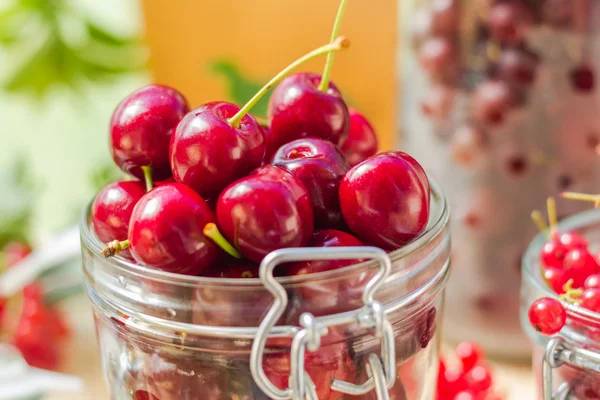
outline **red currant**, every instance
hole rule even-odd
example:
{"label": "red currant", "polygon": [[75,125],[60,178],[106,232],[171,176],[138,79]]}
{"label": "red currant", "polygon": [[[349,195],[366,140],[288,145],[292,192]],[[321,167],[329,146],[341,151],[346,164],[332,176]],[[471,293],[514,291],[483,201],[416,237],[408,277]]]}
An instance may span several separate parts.
{"label": "red currant", "polygon": [[588,289],[595,288],[600,288],[600,274],[593,274],[595,275],[590,275],[586,280],[584,284],[584,288]]}
{"label": "red currant", "polygon": [[591,311],[596,312],[600,312],[600,289],[596,288],[592,288],[590,289],[586,289],[583,293],[581,297],[581,301],[580,305],[585,308]]}
{"label": "red currant", "polygon": [[558,300],[550,298],[542,298],[535,301],[531,306],[528,314],[531,325],[540,333],[548,335],[552,335],[559,332],[565,324],[567,316],[566,311],[563,306]]}
{"label": "red currant", "polygon": [[543,264],[548,267],[562,268],[564,260],[568,250],[564,245],[557,241],[552,240],[545,243],[540,253],[540,258]]}
{"label": "red currant", "polygon": [[480,393],[489,390],[492,386],[492,376],[490,370],[486,367],[481,365],[477,365],[468,372],[465,379],[468,381],[470,389],[477,393]]}
{"label": "red currant", "polygon": [[560,243],[570,250],[578,248],[579,249],[587,249],[589,244],[587,240],[582,236],[576,232],[565,232],[558,235],[558,239]]}
{"label": "red currant", "polygon": [[564,285],[568,282],[568,277],[564,270],[560,268],[550,267],[546,267],[544,270],[544,277],[547,282],[552,289],[558,294],[564,293]]}
{"label": "red currant", "polygon": [[458,344],[456,348],[456,354],[460,361],[462,366],[462,370],[464,374],[469,371],[476,366],[483,356],[483,352],[476,343],[468,342],[463,342]]}
{"label": "red currant", "polygon": [[563,268],[569,279],[573,279],[573,287],[578,288],[583,287],[586,280],[590,275],[600,272],[600,268],[594,257],[586,250],[582,249],[576,249],[569,251],[565,257]]}

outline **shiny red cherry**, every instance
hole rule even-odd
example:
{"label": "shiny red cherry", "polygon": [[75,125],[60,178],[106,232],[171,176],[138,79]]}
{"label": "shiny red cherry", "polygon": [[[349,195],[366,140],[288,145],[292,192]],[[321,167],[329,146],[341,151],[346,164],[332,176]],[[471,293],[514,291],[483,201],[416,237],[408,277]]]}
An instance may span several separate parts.
{"label": "shiny red cherry", "polygon": [[[362,272],[349,272],[347,276],[323,281],[315,279],[296,285],[294,290],[297,296],[303,299],[301,302],[303,306],[299,313],[307,311],[316,316],[344,312],[361,307],[362,299],[362,293],[371,276]],[[275,271],[279,275],[304,275],[330,271],[359,263],[364,260],[318,260],[316,261],[305,261],[292,263]],[[314,233],[308,245],[310,247],[348,247],[363,246],[362,242],[350,234],[338,230],[324,229]],[[292,315],[290,323],[298,324],[298,315]]]}
{"label": "shiny red cherry", "polygon": [[480,122],[493,125],[502,123],[505,119],[506,115],[515,102],[514,94],[509,86],[506,82],[499,80],[489,80],[480,84],[474,91],[472,105],[474,118]]}
{"label": "shiny red cherry", "polygon": [[322,138],[337,144],[347,135],[350,125],[348,108],[336,86],[330,81],[327,91],[320,91],[318,87],[321,80],[321,75],[310,73],[302,73],[288,76],[276,87],[270,99],[268,112],[269,124],[274,145],[278,147],[293,140],[309,136]]}
{"label": "shiny red cherry", "polygon": [[133,210],[128,236],[132,255],[140,263],[149,267],[175,273],[190,275],[197,275],[214,264],[218,255],[218,250],[215,244],[203,234],[203,229],[207,223],[216,221],[214,216],[201,196],[185,185],[176,183],[163,185],[152,190],[142,197]]}
{"label": "shiny red cherry", "polygon": [[271,164],[258,169],[250,175],[233,183],[222,192],[217,203],[217,219],[224,236],[246,257],[259,263],[268,253],[280,248],[305,246],[313,232],[314,216],[309,193],[301,181],[285,170]]}
{"label": "shiny red cherry", "polygon": [[584,286],[586,280],[589,276],[600,272],[600,267],[594,257],[585,249],[573,249],[566,254],[563,266],[564,271],[569,279],[573,279],[573,287],[580,288]]}
{"label": "shiny red cherry", "polygon": [[216,278],[241,279],[258,278],[259,274],[259,265],[249,260],[239,260],[228,256],[224,262],[220,262],[209,268],[202,273],[202,276]]}
{"label": "shiny red cherry", "polygon": [[340,211],[338,190],[341,179],[350,167],[338,147],[326,140],[315,138],[305,138],[296,140],[281,146],[273,157],[272,164],[286,170],[299,179],[309,192],[313,208],[316,228],[329,228],[344,227],[344,222]]}
{"label": "shiny red cherry", "polygon": [[430,188],[428,178],[419,163],[405,152],[393,151],[376,155],[357,165],[347,172],[340,185],[340,203],[343,216],[351,231],[364,241],[389,250],[397,249],[419,236],[426,228],[429,216],[430,196]]}
{"label": "shiny red cherry", "polygon": [[157,85],[149,85],[131,94],[121,102],[113,114],[110,126],[110,135],[112,156],[116,164],[124,171],[141,179],[145,178],[141,167],[150,166],[152,173],[152,177],[156,180],[165,179],[171,175],[169,160],[169,145],[172,132],[178,123],[189,110],[188,102],[177,90],[165,86]]}
{"label": "shiny red cherry", "polygon": [[[96,234],[101,241],[106,243],[115,240],[122,241],[127,239],[130,220],[134,207],[138,202],[146,193],[145,185],[140,181],[124,181],[109,184],[100,191],[93,202],[92,209],[92,221]],[[120,252],[122,256],[128,255],[129,252]]]}
{"label": "shiny red cherry", "polygon": [[203,196],[218,193],[230,183],[246,175],[259,166],[263,159],[265,152],[265,140],[262,127],[251,115],[247,114],[242,118],[238,126],[233,126],[229,120],[241,109],[237,105],[225,102],[212,102],[201,106],[189,113],[181,120],[172,136],[170,152],[171,169],[176,180],[189,186]]}
{"label": "shiny red cherry", "polygon": [[277,143],[275,143],[272,137],[272,133],[269,127],[265,126],[262,126],[264,136],[265,140],[265,145],[266,149],[262,164],[265,165],[269,163],[274,155],[278,149]]}
{"label": "shiny red cherry", "polygon": [[501,2],[494,5],[490,10],[488,21],[488,26],[493,37],[500,42],[510,44],[519,44],[524,38],[533,22],[533,17],[531,11],[520,1],[512,0],[514,1]]}
{"label": "shiny red cherry", "polygon": [[378,143],[376,134],[372,126],[366,118],[361,113],[351,108],[349,109],[350,121],[350,127],[348,135],[341,143],[340,148],[349,164],[353,166],[376,154],[378,149]]}

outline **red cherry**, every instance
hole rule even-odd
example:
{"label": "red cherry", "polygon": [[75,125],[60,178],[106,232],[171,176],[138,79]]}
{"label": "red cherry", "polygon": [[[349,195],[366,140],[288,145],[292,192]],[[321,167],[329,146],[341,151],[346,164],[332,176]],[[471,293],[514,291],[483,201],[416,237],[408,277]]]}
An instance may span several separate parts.
{"label": "red cherry", "polygon": [[473,95],[472,105],[474,118],[483,123],[496,125],[503,122],[507,114],[514,102],[514,96],[508,84],[499,80],[490,80],[482,83],[477,87]]}
{"label": "red cherry", "polygon": [[373,128],[369,122],[364,116],[354,109],[349,108],[350,122],[350,129],[347,137],[340,146],[340,148],[349,164],[353,166],[363,161],[377,153],[378,145],[377,137]]}
{"label": "red cherry", "polygon": [[201,106],[186,115],[177,126],[171,140],[170,159],[174,178],[179,182],[187,185],[202,195],[208,195],[220,192],[224,188],[233,181],[245,176],[260,165],[265,153],[265,140],[262,127],[251,115],[247,114],[242,118],[238,126],[232,126],[230,120],[241,108],[233,104],[225,102],[212,102]]}
{"label": "red cherry", "polygon": [[[310,312],[317,316],[327,314],[349,311],[360,307],[362,292],[372,275],[358,273],[349,273],[347,279],[340,279],[320,281],[312,281],[297,285],[295,291]],[[363,260],[318,260],[292,263],[281,269],[278,275],[302,275],[330,271],[361,262]],[[314,233],[308,245],[310,247],[343,247],[363,246],[362,242],[350,234],[341,231],[330,229],[324,229]],[[293,322],[297,324],[297,319]],[[292,318],[297,317],[293,314]]]}
{"label": "red cherry", "polygon": [[566,311],[562,305],[558,300],[550,298],[542,298],[537,300],[530,306],[528,314],[529,320],[532,326],[539,332],[546,335],[552,335],[558,333],[565,324],[567,316]]}
{"label": "red cherry", "polygon": [[268,165],[258,169],[252,174],[233,183],[222,192],[217,202],[217,219],[225,237],[238,248],[243,255],[256,262],[260,262],[264,256],[274,250],[287,247],[301,247],[307,243],[313,231],[314,219],[310,196],[304,185],[290,173],[276,166]]}
{"label": "red cherry", "polygon": [[595,275],[590,275],[586,280],[584,286],[586,289],[599,288],[600,288],[600,274],[593,274]]}
{"label": "red cherry", "polygon": [[244,260],[239,260],[231,258],[226,262],[222,264],[220,263],[206,270],[202,274],[202,276],[209,277],[218,278],[241,279],[258,278],[259,274],[259,265],[250,261]]}
{"label": "red cherry", "polygon": [[423,349],[427,348],[428,345],[433,338],[436,332],[437,325],[436,321],[437,311],[435,307],[432,307],[424,313],[417,323],[416,335],[418,339],[419,346]]}
{"label": "red cherry", "polygon": [[[134,208],[140,199],[145,195],[146,191],[145,185],[139,181],[124,181],[110,184],[105,187],[99,192],[94,201],[92,207],[92,222],[96,233],[99,239],[103,242],[109,242],[113,240],[123,241],[127,239],[130,220]],[[130,252],[121,252],[122,257]]]}
{"label": "red cherry", "polygon": [[136,390],[134,394],[134,400],[160,400],[160,399],[149,392],[145,390]]}
{"label": "red cherry", "polygon": [[531,11],[522,3],[518,1],[509,1],[496,4],[491,8],[489,16],[488,23],[492,36],[497,40],[503,43],[514,44],[519,44],[524,38],[528,29],[533,24],[533,17]]}
{"label": "red cherry", "polygon": [[456,394],[453,398],[453,400],[477,400],[476,394],[473,391],[469,390],[465,390]]}
{"label": "red cherry", "polygon": [[529,86],[534,82],[537,66],[540,60],[533,53],[519,48],[510,48],[502,51],[498,64],[498,71],[500,76],[509,82],[519,85]]}
{"label": "red cherry", "polygon": [[400,247],[415,239],[425,230],[429,217],[430,188],[427,176],[418,162],[406,153],[394,151],[376,155],[350,169],[343,178],[340,187],[340,201],[342,213],[346,222],[354,234],[365,241],[386,249],[392,250]]}
{"label": "red cherry", "polygon": [[580,305],[585,308],[591,311],[596,312],[600,312],[600,288],[591,288],[585,290],[582,295],[580,301],[581,301]]}
{"label": "red cherry", "polygon": [[587,240],[582,236],[576,232],[566,232],[559,234],[558,239],[561,244],[570,250],[578,248],[581,249],[587,249],[589,244]]}
{"label": "red cherry", "polygon": [[350,167],[339,149],[332,143],[322,139],[313,138],[295,140],[280,147],[272,160],[272,164],[289,172],[302,182],[308,191],[310,196],[314,212],[315,226],[321,228],[329,228],[344,227],[344,222],[340,211],[338,190],[341,179]]}
{"label": "red cherry", "polygon": [[133,93],[121,102],[113,114],[110,127],[111,150],[114,161],[122,170],[143,180],[144,176],[141,167],[147,166],[151,167],[152,177],[156,180],[164,179],[170,176],[171,172],[169,164],[169,144],[173,130],[189,109],[186,99],[177,91],[169,87],[158,85],[149,85]]}
{"label": "red cherry", "polygon": [[327,91],[320,91],[318,87],[322,77],[318,74],[302,73],[289,76],[280,83],[274,90],[269,102],[268,116],[273,140],[277,147],[296,139],[310,136],[322,138],[337,144],[347,135],[350,125],[348,108],[336,86],[330,81]]}
{"label": "red cherry", "polygon": [[466,374],[465,379],[468,381],[470,390],[476,393],[480,393],[491,389],[492,385],[492,376],[490,371],[487,367],[480,365],[476,365],[470,370]]}
{"label": "red cherry", "polygon": [[268,164],[278,149],[277,143],[275,143],[272,137],[272,133],[269,127],[265,126],[262,126],[266,149],[262,165]]}
{"label": "red cherry", "polygon": [[564,294],[564,286],[570,278],[568,276],[562,268],[550,267],[544,267],[544,278],[548,283],[551,288],[558,294]]}
{"label": "red cherry", "polygon": [[574,281],[573,283],[573,287],[578,288],[583,287],[586,280],[590,275],[600,272],[600,268],[594,257],[586,250],[582,249],[575,249],[570,251],[569,251],[565,257],[563,268],[567,276]]}
{"label": "red cherry", "polygon": [[456,46],[450,39],[442,37],[432,37],[425,41],[421,46],[419,50],[419,60],[422,67],[435,80],[439,80],[452,74],[453,66],[455,66],[458,58]]}
{"label": "red cherry", "polygon": [[215,222],[215,218],[202,197],[185,185],[179,184],[166,184],[150,191],[140,199],[133,211],[129,231],[130,250],[134,258],[140,263],[149,267],[175,273],[190,275],[197,275],[210,266],[216,261],[218,250],[214,243],[203,234],[203,228],[210,222]]}
{"label": "red cherry", "polygon": [[472,342],[462,342],[457,345],[456,350],[456,354],[461,363],[463,373],[467,372],[474,368],[483,358],[483,352],[480,347],[476,344]]}
{"label": "red cherry", "polygon": [[595,88],[595,74],[593,69],[589,66],[584,64],[577,67],[572,70],[569,75],[573,89],[581,93],[587,93],[592,92]]}
{"label": "red cherry", "polygon": [[543,264],[548,267],[559,268],[563,268],[564,259],[568,251],[567,247],[561,243],[555,240],[552,240],[545,243],[542,248],[540,254],[540,258]]}
{"label": "red cherry", "polygon": [[21,261],[25,258],[31,253],[31,249],[29,245],[21,241],[12,241],[3,246],[1,254],[2,258],[0,261],[0,265],[7,267],[15,265]]}
{"label": "red cherry", "polygon": [[460,19],[460,5],[458,0],[432,0],[429,5],[431,12],[432,24],[432,28],[435,33],[443,35],[450,35],[458,31]]}

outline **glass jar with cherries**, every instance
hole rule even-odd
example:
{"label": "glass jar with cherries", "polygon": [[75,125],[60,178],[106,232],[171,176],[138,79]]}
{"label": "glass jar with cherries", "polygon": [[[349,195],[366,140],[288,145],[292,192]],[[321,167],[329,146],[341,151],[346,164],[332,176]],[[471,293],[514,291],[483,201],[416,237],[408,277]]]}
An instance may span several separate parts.
{"label": "glass jar with cherries", "polygon": [[[400,48],[402,75],[399,120],[403,148],[420,159],[427,170],[440,182],[452,209],[453,248],[452,258],[455,269],[448,286],[447,337],[452,340],[467,339],[478,341],[491,353],[505,357],[521,357],[529,352],[529,346],[520,329],[518,319],[520,275],[520,260],[535,231],[529,220],[530,211],[541,206],[547,196],[566,190],[589,192],[600,177],[600,159],[597,154],[600,132],[597,116],[599,100],[595,77],[600,57],[597,51],[600,3],[587,0],[424,0],[400,2],[403,31]],[[565,216],[583,210],[577,202],[561,202],[559,208]]]}

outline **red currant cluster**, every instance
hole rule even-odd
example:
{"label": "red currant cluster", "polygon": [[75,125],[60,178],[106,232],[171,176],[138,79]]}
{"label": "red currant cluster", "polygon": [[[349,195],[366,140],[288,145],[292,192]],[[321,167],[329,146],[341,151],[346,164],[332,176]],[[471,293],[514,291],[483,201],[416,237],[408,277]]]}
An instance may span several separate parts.
{"label": "red currant cluster", "polygon": [[561,232],[556,229],[556,215],[554,201],[551,197],[548,202],[548,209],[551,229],[547,229],[538,212],[532,214],[535,222],[542,231],[547,232],[548,240],[543,246],[540,252],[540,258],[543,276],[549,287],[560,296],[560,300],[553,298],[544,298],[536,300],[529,309],[529,319],[533,327],[539,332],[547,335],[551,335],[559,332],[567,321],[567,312],[562,304],[561,300],[580,306],[594,312],[600,312],[600,259],[598,255],[591,252],[588,241],[576,232]]}
{"label": "red currant cluster", "polygon": [[500,400],[503,398],[493,392],[493,378],[489,367],[484,364],[485,356],[482,350],[475,343],[467,342],[462,342],[456,348],[456,356],[459,361],[459,367],[455,369],[448,369],[443,359],[440,362],[437,390],[438,391],[437,400]]}
{"label": "red currant cluster", "polygon": [[[68,334],[68,329],[57,309],[46,305],[42,286],[38,283],[32,283],[24,288],[21,294],[9,299],[0,299],[0,330],[9,342],[19,350],[30,366],[46,369],[56,369],[59,365],[61,354],[61,347],[63,340]],[[2,265],[8,268],[16,264],[26,257],[31,251],[27,244],[20,242],[11,242],[4,246],[1,253],[2,257]]]}

